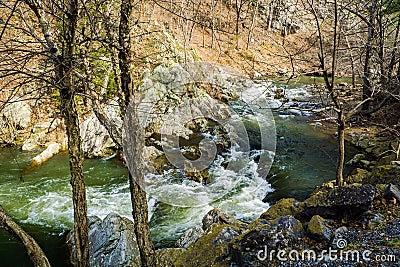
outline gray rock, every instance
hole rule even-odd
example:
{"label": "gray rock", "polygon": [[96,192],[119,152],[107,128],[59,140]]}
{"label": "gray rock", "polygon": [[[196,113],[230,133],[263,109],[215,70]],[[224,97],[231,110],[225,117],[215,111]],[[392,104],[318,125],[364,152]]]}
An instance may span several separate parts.
{"label": "gray rock", "polygon": [[371,185],[364,185],[360,186],[353,185],[347,186],[330,189],[325,187],[314,192],[310,197],[300,204],[303,209],[299,216],[303,220],[308,220],[315,215],[319,215],[325,218],[332,219],[351,218],[355,218],[359,216],[370,208],[375,197],[376,189]]}
{"label": "gray rock", "polygon": [[[50,133],[54,133],[55,131],[62,123],[60,119],[50,119],[52,120],[40,122],[34,125],[32,129],[32,132],[30,136],[24,143],[22,147],[23,152],[24,151],[31,151],[37,149],[42,146],[46,144],[48,142],[58,142],[61,144],[61,148],[63,147],[62,140],[58,140],[57,138],[53,138]],[[60,139],[64,139],[64,137],[60,137]]]}
{"label": "gray rock", "polygon": [[24,129],[28,127],[30,125],[32,112],[30,105],[25,101],[19,101],[21,102],[16,102],[9,104],[4,107],[3,114],[3,120],[5,120],[12,124],[15,127],[19,129]]}
{"label": "gray rock", "polygon": [[[139,254],[134,232],[133,222],[114,213],[110,213],[102,222],[98,217],[88,217],[89,223],[89,266],[132,266]],[[70,252],[74,252],[74,234],[72,230],[67,237],[67,244]],[[71,262],[75,263],[74,253],[70,253],[71,257]]]}
{"label": "gray rock", "polygon": [[[82,148],[86,157],[101,157],[108,156],[107,149],[114,149],[116,146],[112,140],[107,130],[101,123],[97,118],[95,114],[91,114],[81,125],[80,128],[80,132],[82,139]],[[120,118],[119,111],[120,113],[117,103],[113,101],[112,103],[104,108],[104,112],[110,121],[111,120],[118,128],[122,128],[122,122]]]}
{"label": "gray rock", "polygon": [[301,222],[289,215],[280,218],[272,223],[265,221],[239,236],[231,241],[230,248],[233,266],[259,266],[263,263],[257,258],[257,254],[260,250],[264,250],[267,246],[268,251],[287,248],[288,247],[292,247],[300,237],[304,235],[304,231]]}
{"label": "gray rock", "polygon": [[182,236],[179,238],[175,244],[177,247],[182,248],[186,248],[191,244],[197,241],[204,232],[204,231],[202,228],[202,226],[198,225],[184,232]]}
{"label": "gray rock", "polygon": [[390,200],[394,198],[398,201],[400,201],[400,189],[397,185],[391,184],[386,188],[386,189],[384,193],[384,197],[387,199],[391,199]]}
{"label": "gray rock", "polygon": [[238,220],[232,216],[219,209],[214,209],[210,211],[203,217],[202,222],[203,226],[203,230],[207,230],[212,225],[215,223],[222,224],[234,225],[235,226],[244,227],[247,225],[246,224]]}

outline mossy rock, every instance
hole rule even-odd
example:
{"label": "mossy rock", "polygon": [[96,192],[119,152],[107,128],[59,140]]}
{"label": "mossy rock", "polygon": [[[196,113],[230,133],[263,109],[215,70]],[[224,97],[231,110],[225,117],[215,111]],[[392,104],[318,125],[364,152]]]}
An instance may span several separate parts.
{"label": "mossy rock", "polygon": [[310,233],[315,234],[322,234],[324,229],[324,225],[326,221],[325,219],[318,215],[314,215],[309,222],[307,228]]}
{"label": "mossy rock", "polygon": [[186,250],[182,248],[167,248],[165,249],[156,251],[155,254],[156,267],[171,267],[175,266],[174,263],[180,255],[182,255]]}
{"label": "mossy rock", "polygon": [[314,215],[308,223],[307,226],[308,234],[309,234],[311,238],[315,239],[318,241],[327,241],[331,240],[332,232],[327,226],[328,221],[322,217],[318,215]]}
{"label": "mossy rock", "polygon": [[280,200],[274,204],[265,212],[260,216],[260,219],[273,220],[277,219],[283,216],[288,215],[296,216],[299,212],[299,208],[295,205],[297,205],[295,198],[285,198]]}
{"label": "mossy rock", "polygon": [[394,165],[383,165],[375,168],[372,172],[371,176],[367,179],[364,182],[376,185],[374,184],[391,184],[389,183],[396,184],[400,184],[400,166]]}
{"label": "mossy rock", "polygon": [[232,239],[240,234],[241,230],[235,226],[229,225],[217,224],[215,223],[194,243],[189,246],[187,250],[182,252],[175,260],[173,266],[182,267],[194,266],[199,267],[216,267],[229,266],[230,258],[228,244]]}
{"label": "mossy rock", "polygon": [[371,172],[368,171],[364,169],[358,168],[357,168],[352,171],[352,172],[346,179],[347,183],[351,184],[356,183],[362,183],[371,176]]}
{"label": "mossy rock", "polygon": [[302,210],[297,217],[304,221],[311,219],[312,216],[319,215],[329,219],[356,218],[364,212],[370,209],[376,193],[376,189],[371,185],[353,184],[351,185],[329,189],[323,188],[314,192],[310,197],[298,205]]}

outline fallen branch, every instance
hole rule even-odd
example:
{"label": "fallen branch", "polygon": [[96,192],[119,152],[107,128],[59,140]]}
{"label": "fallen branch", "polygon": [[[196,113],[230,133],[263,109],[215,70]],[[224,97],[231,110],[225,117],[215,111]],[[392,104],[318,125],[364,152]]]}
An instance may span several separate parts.
{"label": "fallen branch", "polygon": [[4,229],[16,237],[22,242],[26,249],[32,263],[36,267],[49,267],[51,266],[48,260],[43,251],[39,246],[35,240],[29,235],[15,222],[13,220],[4,210],[0,205],[0,227]]}

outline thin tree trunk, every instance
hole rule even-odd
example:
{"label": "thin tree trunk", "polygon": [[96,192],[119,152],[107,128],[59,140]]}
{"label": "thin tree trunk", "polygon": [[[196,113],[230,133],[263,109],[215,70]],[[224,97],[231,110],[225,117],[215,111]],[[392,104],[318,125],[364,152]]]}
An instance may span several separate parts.
{"label": "thin tree trunk", "polygon": [[259,6],[259,0],[257,0],[256,3],[255,9],[254,10],[252,19],[248,34],[247,43],[246,49],[250,48],[249,47],[249,44],[251,40],[251,37],[252,31],[255,25],[257,14]]}
{"label": "thin tree trunk", "polygon": [[338,150],[339,148],[338,154],[336,172],[336,184],[339,186],[343,186],[344,184],[343,171],[344,167],[345,153],[345,118],[343,112],[344,111],[340,111],[338,115]]}
{"label": "thin tree trunk", "polygon": [[68,82],[66,88],[60,90],[62,115],[63,114],[68,139],[68,147],[70,167],[72,191],[73,193],[74,221],[74,235],[76,248],[74,260],[76,258],[76,266],[83,267],[89,266],[89,253],[88,232],[87,213],[86,192],[83,171],[83,160],[84,156],[82,151],[78,115],[75,103],[73,90]]}
{"label": "thin tree trunk", "polygon": [[64,118],[68,140],[69,161],[70,165],[71,181],[73,196],[74,220],[74,234],[76,249],[75,253],[76,265],[80,267],[85,267],[89,266],[89,248],[88,235],[87,212],[86,194],[82,164],[83,160],[83,152],[81,147],[81,143],[78,113],[76,109],[74,96],[76,90],[74,83],[73,71],[74,67],[75,39],[78,17],[78,0],[68,0],[68,15],[65,16],[65,24],[63,29],[65,47],[63,55],[57,44],[56,39],[42,2],[37,0],[24,0],[34,13],[38,20],[41,30],[46,41],[47,48],[50,53],[54,65],[55,79],[56,83],[59,87],[60,96],[61,100],[60,107],[61,112]]}
{"label": "thin tree trunk", "polygon": [[24,245],[26,249],[32,263],[36,267],[50,267],[50,264],[46,256],[40,247],[34,239],[28,234],[15,222],[12,219],[4,210],[0,205],[0,227],[4,229],[20,240]]}
{"label": "thin tree trunk", "polygon": [[[138,163],[133,170],[131,167],[129,174],[129,180],[135,232],[139,249],[142,267],[151,267],[155,266],[154,255],[154,246],[151,239],[151,235],[148,220],[148,208],[147,204],[146,193],[142,188],[140,184],[144,179],[141,167],[143,143],[142,142],[141,127],[137,121],[138,119],[133,109],[134,124],[132,128],[135,142],[131,157],[135,159]],[[121,106],[121,114],[123,118],[130,102],[133,98],[133,84],[130,70],[131,60],[131,40],[130,36],[131,24],[133,20],[133,0],[123,0],[121,4],[121,14],[119,30],[119,41],[120,47],[119,60],[121,83],[121,87],[123,98],[120,102]]]}
{"label": "thin tree trunk", "polygon": [[[371,93],[371,89],[370,64],[370,60],[372,49],[372,41],[374,37],[375,33],[374,23],[375,19],[375,10],[376,0],[374,0],[371,4],[370,11],[370,15],[368,28],[368,32],[365,57],[363,75],[363,86],[362,90],[363,94],[363,100],[364,100],[370,97]],[[363,110],[368,110],[369,108],[369,104],[370,103],[366,102],[363,106]]]}

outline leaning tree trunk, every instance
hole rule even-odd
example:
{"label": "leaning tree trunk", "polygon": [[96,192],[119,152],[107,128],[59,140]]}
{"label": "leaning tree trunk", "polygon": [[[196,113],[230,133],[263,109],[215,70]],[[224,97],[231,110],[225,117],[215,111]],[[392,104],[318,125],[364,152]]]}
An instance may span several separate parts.
{"label": "leaning tree trunk", "polygon": [[[131,152],[134,154],[129,156],[135,160],[134,168],[130,168],[129,179],[131,198],[135,232],[139,249],[142,267],[151,267],[155,266],[154,255],[154,246],[151,239],[151,235],[148,220],[148,209],[146,193],[140,184],[143,182],[143,173],[141,168],[142,160],[142,150],[144,145],[141,138],[141,130],[136,114],[133,114],[133,123],[132,128],[134,139],[135,144],[132,144],[134,148]],[[121,114],[123,117],[133,97],[133,83],[130,69],[131,63],[131,43],[130,32],[133,19],[132,11],[133,7],[133,0],[122,0],[121,7],[119,34],[120,51],[118,56],[120,72],[120,80],[122,94],[120,98]]]}
{"label": "leaning tree trunk", "polygon": [[32,263],[36,267],[50,267],[50,264],[46,256],[35,240],[29,235],[15,222],[12,219],[4,210],[0,205],[0,227],[4,229],[16,237],[22,242],[26,249]]}

